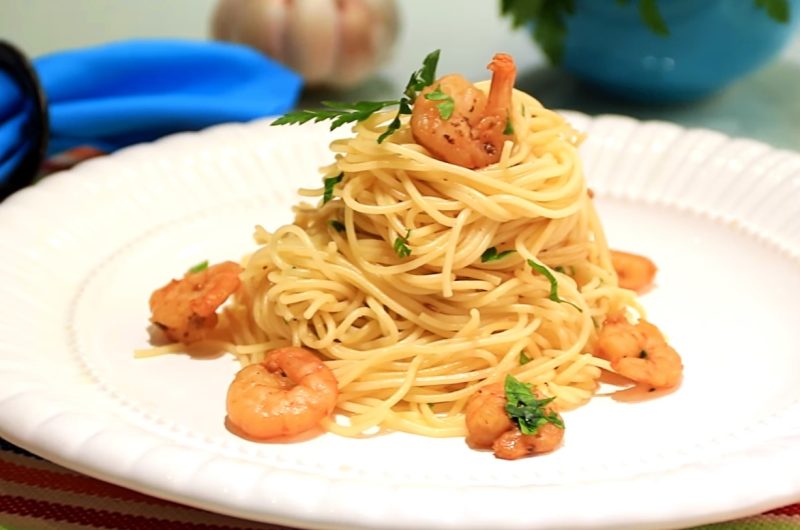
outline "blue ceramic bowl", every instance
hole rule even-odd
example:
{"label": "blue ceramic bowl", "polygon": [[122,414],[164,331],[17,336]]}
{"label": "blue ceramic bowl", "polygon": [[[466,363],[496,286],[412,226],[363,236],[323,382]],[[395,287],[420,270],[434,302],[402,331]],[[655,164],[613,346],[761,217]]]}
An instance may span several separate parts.
{"label": "blue ceramic bowl", "polygon": [[563,67],[576,76],[606,90],[630,99],[649,101],[688,101],[706,96],[726,86],[763,65],[780,51],[800,22],[800,0],[789,0],[792,15],[789,23],[778,23],[756,6],[754,0],[659,0],[658,4],[671,34],[666,37],[657,36],[640,21],[636,0],[622,6],[615,0],[576,0],[576,13],[567,20],[568,30]]}

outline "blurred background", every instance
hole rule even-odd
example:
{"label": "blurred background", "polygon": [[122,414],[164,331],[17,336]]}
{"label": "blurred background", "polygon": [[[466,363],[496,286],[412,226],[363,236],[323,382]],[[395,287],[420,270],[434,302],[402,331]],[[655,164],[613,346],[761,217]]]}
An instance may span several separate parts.
{"label": "blurred background", "polygon": [[[425,54],[436,48],[442,49],[439,73],[458,71],[473,80],[488,78],[485,66],[494,51],[512,52],[520,67],[518,87],[532,93],[547,106],[580,110],[591,114],[620,113],[644,119],[663,119],[694,127],[708,127],[730,135],[756,138],[777,147],[800,150],[800,41],[792,31],[800,15],[800,9],[794,9],[791,24],[770,21],[763,6],[774,7],[770,1],[730,0],[720,5],[729,12],[737,4],[749,8],[741,28],[723,28],[719,34],[707,29],[705,42],[719,41],[726,36],[744,44],[741,50],[727,43],[728,56],[735,58],[756,47],[744,37],[757,22],[773,32],[785,32],[774,52],[764,50],[764,61],[721,91],[698,97],[677,97],[677,102],[658,95],[650,98],[624,86],[621,90],[577,80],[576,72],[585,79],[593,74],[578,70],[605,60],[596,56],[576,58],[581,43],[569,43],[564,63],[557,67],[550,66],[543,52],[533,41],[525,26],[513,30],[511,18],[501,16],[501,2],[492,0],[465,2],[461,0],[364,0],[394,11],[395,22],[383,19],[377,23],[386,26],[377,44],[381,49],[372,53],[382,57],[378,64],[365,67],[364,79],[344,87],[306,87],[300,104],[313,105],[323,99],[379,99],[396,97]],[[0,37],[16,44],[32,57],[61,50],[129,38],[154,37],[209,38],[218,0],[136,0],[73,0],[64,3],[51,0],[28,0],[0,3]],[[677,66],[673,60],[660,57],[637,59],[645,68],[665,77]],[[677,12],[669,22],[673,34],[658,43],[678,40],[682,13]],[[618,10],[626,9],[638,20],[635,3],[607,0]],[[247,37],[245,29],[227,27],[228,38]],[[589,3],[600,4],[597,0],[575,0],[577,11],[587,11]],[[694,50],[702,48],[703,42],[695,39],[684,44]],[[716,4],[717,0],[689,1],[692,6]],[[660,0],[662,6],[674,3],[679,12],[681,0]],[[637,47],[637,43],[619,42],[616,49]],[[313,35],[300,35],[297,42],[313,42]],[[270,21],[256,24],[266,34]],[[603,13],[589,13],[589,20],[603,18]],[[334,0],[339,9],[351,0]],[[249,15],[251,25],[261,15]],[[229,13],[228,26],[237,24]],[[701,66],[698,72],[718,70]],[[793,0],[787,0],[783,5],[799,5]],[[549,0],[554,5],[566,3],[561,0]],[[319,34],[320,25],[308,32]],[[640,23],[642,32],[653,32]],[[766,38],[755,35],[756,44]],[[287,25],[285,18],[273,23]],[[716,60],[722,70],[723,56]],[[668,16],[669,6],[661,9]],[[598,33],[597,39],[608,38]],[[764,4],[760,10],[754,4]]]}

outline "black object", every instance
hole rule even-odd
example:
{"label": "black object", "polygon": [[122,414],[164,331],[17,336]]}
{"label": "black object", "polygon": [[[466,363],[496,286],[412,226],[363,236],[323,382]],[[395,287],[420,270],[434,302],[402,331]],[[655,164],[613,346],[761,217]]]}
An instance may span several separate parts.
{"label": "black object", "polygon": [[32,140],[31,146],[18,165],[4,181],[0,182],[0,201],[15,191],[33,182],[45,157],[49,138],[49,119],[46,96],[41,86],[37,75],[32,65],[25,55],[18,48],[7,42],[0,39],[0,70],[4,71],[23,89],[23,93],[33,101],[32,112],[26,125],[26,137]]}

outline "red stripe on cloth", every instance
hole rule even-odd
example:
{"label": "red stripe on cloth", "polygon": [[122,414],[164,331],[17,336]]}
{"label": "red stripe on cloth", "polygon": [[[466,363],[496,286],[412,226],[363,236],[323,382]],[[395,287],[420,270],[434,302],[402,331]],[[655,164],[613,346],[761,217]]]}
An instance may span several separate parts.
{"label": "red stripe on cloth", "polygon": [[158,499],[88,477],[37,469],[14,464],[0,459],[0,475],[4,480],[41,488],[58,490],[102,497],[161,505],[174,505],[176,504]]}
{"label": "red stripe on cloth", "polygon": [[163,519],[124,514],[120,513],[35,500],[17,496],[0,495],[0,512],[20,516],[24,516],[83,525],[92,528],[103,528],[117,530],[242,530],[234,527],[208,524],[199,524]]}
{"label": "red stripe on cloth", "polygon": [[769,511],[765,514],[774,515],[781,515],[796,516],[800,517],[800,503],[798,503]]}

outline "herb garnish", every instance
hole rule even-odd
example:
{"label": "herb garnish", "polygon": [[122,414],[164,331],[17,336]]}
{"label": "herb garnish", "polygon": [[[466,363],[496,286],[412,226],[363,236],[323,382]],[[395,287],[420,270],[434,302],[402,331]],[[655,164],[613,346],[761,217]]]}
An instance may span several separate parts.
{"label": "herb garnish", "polygon": [[535,434],[541,426],[548,422],[564,430],[564,423],[557,413],[545,408],[555,398],[537,399],[532,391],[530,384],[523,383],[509,374],[505,378],[504,386],[507,402],[505,409],[510,418],[518,425],[521,433],[526,435]]}
{"label": "herb garnish", "polygon": [[408,246],[408,239],[412,230],[408,229],[405,237],[399,236],[395,239],[393,247],[395,252],[399,257],[403,258],[407,257],[411,255],[411,250]]}
{"label": "herb garnish", "polygon": [[195,265],[188,269],[187,273],[196,273],[201,272],[205,270],[209,267],[209,262],[210,261],[206,260],[204,261],[199,263]]}
{"label": "herb garnish", "polygon": [[531,259],[528,259],[527,262],[533,269],[546,277],[550,284],[550,292],[548,298],[555,302],[562,303],[566,303],[572,306],[582,312],[581,308],[575,304],[567,300],[560,298],[558,294],[558,283],[556,279],[547,267],[537,263]]}
{"label": "herb garnish", "polygon": [[325,178],[324,182],[323,205],[333,199],[333,193],[335,185],[339,183],[343,178],[343,173],[339,173],[337,176]]}
{"label": "herb garnish", "polygon": [[482,254],[480,259],[482,263],[490,262],[499,260],[506,256],[516,252],[515,250],[511,249],[503,251],[498,253],[496,247],[488,247]]}
{"label": "herb garnish", "polygon": [[509,135],[514,134],[514,129],[510,117],[508,117],[506,123],[503,133],[505,135]]}
{"label": "herb garnish", "polygon": [[341,222],[337,220],[329,220],[328,224],[338,232],[344,232],[346,229],[345,225]]}
{"label": "herb garnish", "polygon": [[387,101],[361,101],[353,103],[346,103],[323,101],[322,105],[327,108],[316,110],[302,110],[290,112],[270,123],[274,126],[288,124],[301,124],[311,121],[318,122],[326,120],[333,120],[330,126],[331,131],[347,123],[363,121],[379,110],[398,104],[398,100],[389,100]]}
{"label": "herb garnish", "polygon": [[523,350],[519,355],[519,361],[520,365],[524,365],[530,362],[531,360],[525,353]]}
{"label": "herb garnish", "polygon": [[404,91],[403,97],[398,100],[372,101],[361,101],[354,103],[348,103],[325,101],[321,102],[324,108],[315,110],[302,110],[289,112],[270,123],[274,126],[288,124],[301,124],[311,121],[318,122],[326,120],[332,120],[330,129],[333,130],[347,123],[364,121],[377,112],[385,108],[399,105],[398,113],[386,130],[378,139],[379,144],[400,127],[400,115],[411,114],[411,106],[416,98],[419,91],[432,84],[435,78],[440,51],[436,50],[425,57],[422,68],[413,73]]}
{"label": "herb garnish", "polygon": [[436,106],[442,119],[447,120],[452,116],[455,104],[453,98],[441,90],[441,86],[437,86],[435,90],[425,95],[425,99],[432,101],[442,101]]}
{"label": "herb garnish", "polygon": [[401,125],[400,116],[411,114],[411,107],[419,92],[432,84],[435,80],[440,51],[437,49],[426,56],[423,61],[423,66],[412,74],[407,85],[404,90],[404,95],[399,101],[399,106],[398,113],[389,125],[384,133],[379,136],[378,143],[381,143],[388,137],[399,129]]}

